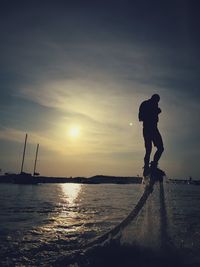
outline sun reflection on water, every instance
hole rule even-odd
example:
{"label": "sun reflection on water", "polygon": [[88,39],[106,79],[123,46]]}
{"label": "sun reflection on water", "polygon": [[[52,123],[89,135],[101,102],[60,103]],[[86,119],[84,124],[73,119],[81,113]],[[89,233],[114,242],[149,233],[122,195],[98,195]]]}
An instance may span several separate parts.
{"label": "sun reflection on water", "polygon": [[69,183],[65,184],[62,184],[61,187],[63,195],[63,200],[65,199],[68,204],[73,205],[81,190],[81,186],[82,186],[81,184]]}
{"label": "sun reflection on water", "polygon": [[82,223],[79,222],[79,211],[77,208],[77,203],[76,201],[82,189],[82,185],[73,183],[68,183],[64,184],[55,185],[54,189],[56,192],[57,198],[55,199],[54,206],[46,219],[46,223],[43,224],[34,230],[39,234],[45,234],[46,238],[50,239],[51,241],[61,237],[65,233],[69,237],[71,234],[76,232],[81,227]]}

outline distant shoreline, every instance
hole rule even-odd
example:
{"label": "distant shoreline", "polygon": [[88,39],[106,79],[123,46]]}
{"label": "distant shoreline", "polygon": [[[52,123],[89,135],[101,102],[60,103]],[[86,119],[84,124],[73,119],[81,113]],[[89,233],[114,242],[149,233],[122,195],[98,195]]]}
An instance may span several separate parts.
{"label": "distant shoreline", "polygon": [[38,176],[34,176],[26,174],[22,175],[12,174],[7,174],[9,175],[4,175],[0,176],[0,183],[22,183],[26,184],[39,183],[71,183],[92,184],[109,184],[107,183],[116,184],[141,184],[142,182],[142,177],[124,177],[112,176],[98,175],[91,177],[88,178],[84,177],[73,177],[75,178],[69,177],[70,178],[64,177],[58,177]]}
{"label": "distant shoreline", "polygon": [[[0,183],[6,183],[25,184],[54,183],[69,183],[90,184],[141,184],[143,179],[142,177],[136,176],[132,177],[122,176],[114,176],[98,175],[87,178],[85,177],[61,177],[39,176],[33,176],[30,174],[25,173],[21,174],[11,174],[1,175],[0,178]],[[183,184],[200,185],[200,180],[177,179],[168,179],[167,181],[168,183],[179,184]]]}

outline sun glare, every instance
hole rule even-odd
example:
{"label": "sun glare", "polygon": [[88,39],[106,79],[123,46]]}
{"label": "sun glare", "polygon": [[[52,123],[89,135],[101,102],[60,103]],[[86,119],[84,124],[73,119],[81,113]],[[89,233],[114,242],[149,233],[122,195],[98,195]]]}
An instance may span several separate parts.
{"label": "sun glare", "polygon": [[73,126],[75,127],[71,127],[69,131],[69,135],[73,138],[77,138],[80,134],[80,128],[76,126],[77,127]]}
{"label": "sun glare", "polygon": [[73,204],[75,200],[78,196],[79,192],[80,194],[81,188],[82,186],[79,184],[71,184],[67,183],[69,184],[62,184],[61,186],[63,193],[64,198],[66,199],[69,204]]}

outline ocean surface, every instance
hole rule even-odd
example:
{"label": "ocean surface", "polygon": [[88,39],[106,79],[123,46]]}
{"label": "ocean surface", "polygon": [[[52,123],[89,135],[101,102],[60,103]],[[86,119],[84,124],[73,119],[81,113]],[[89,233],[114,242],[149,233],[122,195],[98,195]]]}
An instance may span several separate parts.
{"label": "ocean surface", "polygon": [[[157,256],[165,254],[164,258],[180,259],[180,266],[200,266],[200,186],[171,184],[166,183],[162,189],[159,184],[155,185],[154,190],[136,219],[132,220],[126,228],[115,237],[114,241],[110,240],[105,245],[97,246],[89,252],[80,254],[82,248],[96,238],[104,234],[122,221],[136,205],[144,190],[144,186],[131,184],[127,185],[105,184],[92,185],[80,184],[50,184],[28,185],[0,184],[0,266],[105,266],[105,262],[114,266],[145,266],[144,254],[146,257],[146,266],[150,266],[148,261],[152,260],[152,266],[169,266],[161,264],[163,259]],[[134,265],[129,264],[136,258],[141,263]],[[94,262],[98,257],[101,258],[99,265]],[[116,254],[118,265],[113,260]],[[102,251],[104,246],[106,250]]]}

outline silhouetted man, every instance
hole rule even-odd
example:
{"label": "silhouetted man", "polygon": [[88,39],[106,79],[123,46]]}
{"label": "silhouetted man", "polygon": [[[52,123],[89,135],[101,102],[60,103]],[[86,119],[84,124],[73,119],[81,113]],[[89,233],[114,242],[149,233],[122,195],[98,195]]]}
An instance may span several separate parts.
{"label": "silhouetted man", "polygon": [[153,94],[151,98],[145,101],[140,105],[139,112],[139,121],[143,121],[143,134],[145,146],[146,151],[144,159],[144,170],[143,175],[145,176],[149,174],[150,172],[150,167],[149,165],[151,152],[152,150],[152,142],[157,149],[157,150],[151,163],[151,168],[157,168],[158,162],[164,150],[162,138],[157,126],[158,122],[158,116],[161,112],[161,110],[158,106],[158,103],[161,97],[157,94]]}

